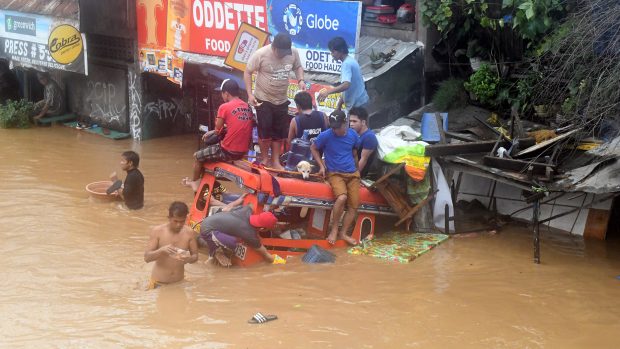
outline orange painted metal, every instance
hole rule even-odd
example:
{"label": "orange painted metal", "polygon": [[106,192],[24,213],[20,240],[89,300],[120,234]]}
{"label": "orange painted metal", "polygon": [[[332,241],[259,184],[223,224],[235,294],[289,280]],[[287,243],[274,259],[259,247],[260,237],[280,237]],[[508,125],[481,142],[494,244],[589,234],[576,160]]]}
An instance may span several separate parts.
{"label": "orange painted metal", "polygon": [[[243,205],[252,204],[255,213],[259,213],[265,210],[265,203],[259,201],[259,196],[272,198],[275,196],[272,178],[275,173],[264,169],[251,166],[247,162],[225,163],[204,163],[205,171],[191,207],[188,223],[197,233],[200,228],[199,224],[210,212],[209,202],[213,186],[216,181],[228,180],[234,183],[244,192],[248,194],[244,199]],[[313,182],[295,178],[275,177],[278,183],[282,197],[292,197],[313,200],[308,206],[298,203],[291,207],[308,207],[310,211],[304,219],[311,219],[316,210],[324,210],[322,220],[318,223],[319,229],[314,228],[308,239],[288,239],[268,237],[261,237],[262,244],[272,253],[284,258],[301,255],[314,244],[326,249],[347,247],[346,241],[339,240],[333,245],[329,244],[326,239],[332,205],[334,198],[331,188],[326,182]],[[389,205],[378,192],[373,192],[362,186],[360,190],[360,203],[376,208],[378,212],[360,212],[352,234],[355,240],[360,241],[363,228],[370,231],[364,235],[374,235],[375,213],[385,214],[386,210],[390,211]],[[239,241],[232,261],[234,265],[247,267],[264,261],[256,251]],[[284,201],[280,205],[272,203],[270,207],[286,206],[291,203]],[[311,222],[305,224],[310,228]]]}

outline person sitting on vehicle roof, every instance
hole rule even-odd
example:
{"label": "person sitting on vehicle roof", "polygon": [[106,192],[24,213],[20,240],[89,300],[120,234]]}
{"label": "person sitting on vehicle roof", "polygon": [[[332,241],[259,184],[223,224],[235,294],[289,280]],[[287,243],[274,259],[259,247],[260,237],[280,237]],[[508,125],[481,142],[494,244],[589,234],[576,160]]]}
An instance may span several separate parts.
{"label": "person sitting on vehicle roof", "polygon": [[349,112],[349,120],[350,128],[356,132],[360,138],[360,141],[357,148],[359,159],[359,169],[361,178],[367,177],[370,169],[376,157],[378,145],[378,141],[375,134],[368,126],[368,113],[364,107],[352,107]]}
{"label": "person sitting on vehicle roof", "polygon": [[220,91],[224,103],[218,109],[215,126],[215,129],[205,133],[202,139],[206,146],[200,150],[194,153],[195,160],[194,165],[193,177],[191,182],[188,177],[183,179],[182,183],[197,191],[201,176],[204,162],[210,162],[231,161],[241,159],[248,152],[252,138],[252,131],[254,124],[254,115],[248,104],[239,98],[240,92],[239,85],[233,80],[227,79],[222,82],[221,86],[214,90]]}
{"label": "person sitting on vehicle roof", "polygon": [[[336,199],[332,211],[332,227],[327,239],[330,244],[334,244],[337,238],[345,240],[348,244],[356,245],[357,241],[346,234],[354,221],[359,203],[360,179],[357,150],[359,138],[356,132],[347,126],[345,112],[336,109],[330,116],[330,128],[319,135],[311,145],[311,150],[314,158],[320,167],[319,174],[325,178],[327,166],[327,178]],[[348,206],[341,232],[338,231],[339,221],[345,206],[346,202]],[[321,158],[320,150],[324,152],[325,164]]]}
{"label": "person sitting on vehicle roof", "polygon": [[250,205],[236,207],[227,212],[225,211],[213,214],[205,218],[200,224],[200,234],[198,238],[199,247],[209,247],[210,253],[210,257],[214,257],[217,262],[224,266],[230,266],[230,260],[223,250],[227,250],[230,255],[236,246],[237,238],[242,240],[246,244],[257,251],[267,262],[271,263],[278,262],[281,258],[270,254],[261,242],[259,235],[260,232],[272,230],[277,225],[277,219],[272,212],[262,212],[259,214],[252,214],[254,206]]}
{"label": "person sitting on vehicle roof", "polygon": [[289,146],[294,138],[303,138],[304,131],[307,131],[307,140],[309,141],[315,138],[323,131],[328,129],[329,122],[326,114],[317,110],[313,110],[312,99],[311,95],[305,91],[301,91],[296,94],[294,98],[297,109],[297,115],[291,121],[289,126],[288,141]]}

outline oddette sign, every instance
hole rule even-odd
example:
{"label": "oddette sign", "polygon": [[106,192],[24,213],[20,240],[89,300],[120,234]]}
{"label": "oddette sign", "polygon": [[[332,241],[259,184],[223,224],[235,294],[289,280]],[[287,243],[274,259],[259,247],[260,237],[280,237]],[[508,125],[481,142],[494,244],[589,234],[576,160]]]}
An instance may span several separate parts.
{"label": "oddette sign", "polygon": [[50,54],[55,61],[62,64],[69,64],[75,61],[81,54],[83,47],[81,35],[79,31],[74,27],[68,24],[64,24],[56,27],[49,35],[48,43]]}

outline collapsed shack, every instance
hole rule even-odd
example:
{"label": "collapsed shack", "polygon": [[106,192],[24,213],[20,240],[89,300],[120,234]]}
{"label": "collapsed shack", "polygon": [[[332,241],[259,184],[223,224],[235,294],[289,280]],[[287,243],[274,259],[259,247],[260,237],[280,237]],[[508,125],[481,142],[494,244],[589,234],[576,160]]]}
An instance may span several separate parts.
{"label": "collapsed shack", "polygon": [[[432,170],[443,172],[449,186],[448,193],[449,199],[442,207],[435,202],[433,215],[435,226],[450,233],[461,233],[498,228],[509,218],[528,220],[533,227],[534,261],[540,264],[540,225],[558,228],[577,235],[604,239],[609,221],[611,203],[620,191],[620,136],[608,142],[591,137],[591,131],[578,125],[555,129],[525,121],[521,121],[517,113],[513,112],[510,120],[501,120],[494,114],[483,109],[470,106],[464,109],[451,111],[444,129],[442,116],[434,111],[432,104],[411,113],[392,124],[422,130],[422,139],[427,125],[422,125],[432,119],[432,127],[439,135],[438,142],[425,146],[425,155],[432,158]],[[472,227],[462,223],[467,220],[457,212],[464,210],[471,212],[484,212],[485,208],[494,213],[486,218],[488,225],[481,227]],[[437,181],[433,180],[431,193],[441,195],[442,189]],[[423,117],[425,113],[435,116],[431,118]],[[471,199],[470,203],[464,202],[461,198]],[[437,218],[443,219],[442,225]]]}

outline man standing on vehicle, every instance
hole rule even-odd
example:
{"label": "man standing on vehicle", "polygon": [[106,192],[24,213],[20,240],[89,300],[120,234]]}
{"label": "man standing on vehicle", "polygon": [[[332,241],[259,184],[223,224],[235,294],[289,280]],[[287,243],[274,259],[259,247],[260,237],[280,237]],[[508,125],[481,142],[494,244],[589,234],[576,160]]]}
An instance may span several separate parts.
{"label": "man standing on vehicle", "polygon": [[[248,103],[256,108],[258,127],[259,144],[261,155],[261,162],[275,169],[284,170],[279,161],[283,141],[287,139],[290,120],[288,113],[288,100],[287,95],[290,73],[294,72],[299,84],[300,90],[305,90],[304,73],[298,51],[291,47],[292,43],[290,37],[283,33],[278,33],[271,44],[261,48],[252,54],[249,60],[244,73],[244,80],[248,97]],[[252,89],[252,73],[256,73],[256,85],[253,93]],[[269,164],[268,154],[271,149],[271,163]]]}
{"label": "man standing on vehicle", "polygon": [[366,90],[364,81],[359,64],[354,58],[348,55],[348,47],[346,41],[341,37],[335,37],[329,41],[328,46],[334,59],[342,62],[341,69],[341,80],[339,85],[334,87],[322,90],[317,97],[319,101],[323,101],[328,95],[343,92],[343,97],[340,98],[337,105],[337,109],[341,109],[343,101],[347,108],[360,107],[366,107],[369,101],[369,97]]}
{"label": "man standing on vehicle", "polygon": [[[325,176],[327,168],[327,180],[332,188],[333,193],[336,199],[332,211],[332,227],[327,239],[330,244],[334,244],[337,238],[345,240],[349,245],[356,245],[357,241],[346,234],[355,219],[359,205],[360,175],[358,169],[358,160],[357,149],[359,138],[355,131],[349,128],[346,122],[346,116],[342,110],[336,110],[330,116],[330,128],[319,135],[311,145],[311,149],[314,159],[320,166],[319,175]],[[339,221],[345,206],[345,202],[348,206],[344,219],[342,229],[338,232]],[[320,151],[324,151],[325,163],[321,157]]]}

